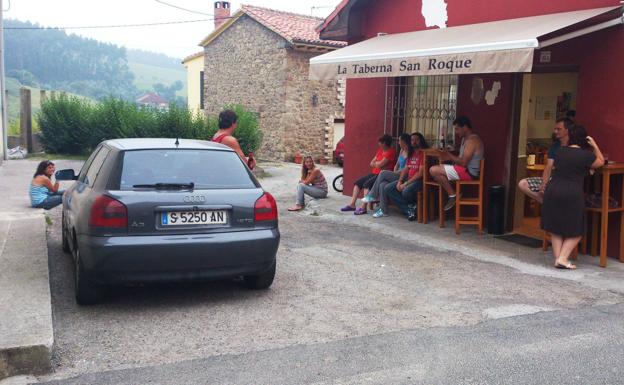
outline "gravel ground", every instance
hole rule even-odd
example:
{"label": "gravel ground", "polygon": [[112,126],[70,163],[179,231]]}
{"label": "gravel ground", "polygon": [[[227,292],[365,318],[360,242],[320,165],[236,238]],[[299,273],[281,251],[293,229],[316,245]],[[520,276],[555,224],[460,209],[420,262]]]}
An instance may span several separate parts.
{"label": "gravel ground", "polygon": [[[61,251],[60,228],[60,208],[50,211],[53,224],[49,229],[48,239],[55,337],[54,373],[41,379],[64,378],[83,373],[169,363],[226,354],[238,354],[296,345],[335,341],[403,330],[473,325],[488,319],[550,310],[571,309],[622,302],[622,295],[586,287],[574,282],[522,273],[512,268],[418,245],[353,224],[336,223],[309,215],[288,213],[285,209],[292,201],[297,169],[286,165],[267,165],[266,169],[270,176],[262,179],[263,187],[275,194],[280,206],[280,227],[282,235],[276,280],[270,290],[261,292],[246,291],[238,281],[195,284],[169,284],[115,288],[108,302],[92,307],[79,307],[74,303],[71,258]],[[326,168],[329,181],[340,169]],[[343,199],[332,193],[329,199]]]}

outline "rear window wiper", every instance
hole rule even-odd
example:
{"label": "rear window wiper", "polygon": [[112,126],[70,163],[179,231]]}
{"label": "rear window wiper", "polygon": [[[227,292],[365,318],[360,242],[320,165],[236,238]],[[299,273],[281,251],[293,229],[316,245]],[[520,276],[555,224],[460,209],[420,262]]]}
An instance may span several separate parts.
{"label": "rear window wiper", "polygon": [[159,190],[165,190],[188,189],[193,189],[195,185],[192,181],[189,183],[166,183],[144,184],[139,184],[133,185],[133,188],[153,188]]}

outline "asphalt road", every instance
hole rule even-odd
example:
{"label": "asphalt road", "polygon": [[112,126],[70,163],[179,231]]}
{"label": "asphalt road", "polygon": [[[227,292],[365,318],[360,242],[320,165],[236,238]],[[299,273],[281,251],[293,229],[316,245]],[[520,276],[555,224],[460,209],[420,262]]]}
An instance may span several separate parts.
{"label": "asphalt road", "polygon": [[624,306],[618,305],[567,311],[552,312],[489,321],[476,326],[411,330],[356,338],[322,344],[297,345],[286,348],[186,361],[173,364],[90,374],[52,383],[57,384],[187,384],[353,384],[621,384],[624,373],[621,357],[624,347]]}
{"label": "asphalt road", "polygon": [[48,239],[55,339],[54,373],[39,380],[62,384],[196,384],[418,384],[456,384],[557,383],[584,384],[621,383],[624,333],[622,295],[590,288],[572,281],[521,273],[513,268],[470,258],[462,254],[442,252],[361,227],[284,211],[293,198],[276,170],[270,183],[279,202],[282,237],[276,280],[270,290],[259,292],[245,290],[238,281],[193,284],[168,284],[115,288],[105,304],[81,308],[74,303],[71,258],[60,250],[60,209],[52,210]]}

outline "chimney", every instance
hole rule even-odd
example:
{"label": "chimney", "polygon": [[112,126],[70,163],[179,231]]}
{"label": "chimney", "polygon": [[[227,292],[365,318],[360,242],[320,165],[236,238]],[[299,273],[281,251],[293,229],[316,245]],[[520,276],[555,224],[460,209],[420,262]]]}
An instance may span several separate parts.
{"label": "chimney", "polygon": [[220,26],[227,21],[230,16],[230,1],[214,1],[214,28],[216,29]]}

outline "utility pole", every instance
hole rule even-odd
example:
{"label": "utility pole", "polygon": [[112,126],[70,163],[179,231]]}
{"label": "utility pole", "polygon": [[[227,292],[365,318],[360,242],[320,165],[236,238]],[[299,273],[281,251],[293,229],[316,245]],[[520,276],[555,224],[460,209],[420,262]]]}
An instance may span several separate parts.
{"label": "utility pole", "polygon": [[0,119],[0,127],[2,131],[2,146],[3,160],[8,160],[8,151],[7,146],[8,139],[7,134],[8,130],[7,105],[7,95],[5,92],[5,81],[4,58],[4,33],[3,10],[3,1],[0,0]]}

